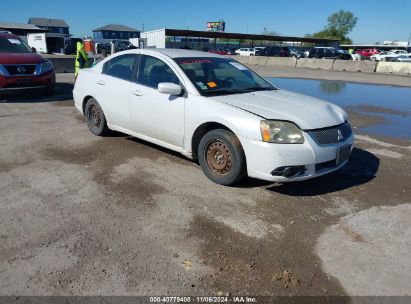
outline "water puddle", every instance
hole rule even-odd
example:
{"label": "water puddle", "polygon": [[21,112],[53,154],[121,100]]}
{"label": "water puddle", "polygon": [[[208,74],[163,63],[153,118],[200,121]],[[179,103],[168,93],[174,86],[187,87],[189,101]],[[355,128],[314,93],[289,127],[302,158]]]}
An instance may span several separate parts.
{"label": "water puddle", "polygon": [[359,129],[361,133],[400,138],[405,139],[411,139],[411,88],[355,83],[338,81],[281,78],[268,78],[278,87],[288,90],[320,98],[334,103],[342,107],[349,112],[354,112],[363,115],[378,118],[376,123],[367,124]]}

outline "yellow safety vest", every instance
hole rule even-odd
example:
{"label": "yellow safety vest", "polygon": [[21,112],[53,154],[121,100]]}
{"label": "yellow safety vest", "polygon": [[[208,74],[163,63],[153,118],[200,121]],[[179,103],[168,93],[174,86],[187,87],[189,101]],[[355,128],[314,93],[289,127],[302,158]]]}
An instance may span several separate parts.
{"label": "yellow safety vest", "polygon": [[88,58],[87,54],[84,48],[84,46],[81,42],[77,42],[77,48],[75,64],[75,76],[77,76],[80,69],[80,60],[79,62],[80,56],[84,59],[85,63],[83,67],[84,68],[85,68],[89,67]]}

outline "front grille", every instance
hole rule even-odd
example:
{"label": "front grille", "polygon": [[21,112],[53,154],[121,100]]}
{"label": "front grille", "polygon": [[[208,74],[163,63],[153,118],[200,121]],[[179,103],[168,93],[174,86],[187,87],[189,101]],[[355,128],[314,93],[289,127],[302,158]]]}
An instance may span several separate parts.
{"label": "front grille", "polygon": [[318,172],[323,170],[330,169],[337,167],[336,159],[333,160],[321,163],[319,163],[315,165],[315,171]]}
{"label": "front grille", "polygon": [[36,65],[4,65],[4,67],[11,76],[24,75],[32,75],[35,73],[36,69]]}
{"label": "front grille", "polygon": [[26,82],[20,82],[18,83],[14,83],[5,85],[3,88],[6,89],[12,89],[17,88],[15,89],[22,88],[33,87],[37,87],[44,86],[44,85],[40,83]]}
{"label": "front grille", "polygon": [[307,131],[310,135],[318,144],[323,145],[332,144],[336,144],[340,142],[343,142],[352,135],[352,130],[348,122],[340,125],[332,127],[313,130]]}

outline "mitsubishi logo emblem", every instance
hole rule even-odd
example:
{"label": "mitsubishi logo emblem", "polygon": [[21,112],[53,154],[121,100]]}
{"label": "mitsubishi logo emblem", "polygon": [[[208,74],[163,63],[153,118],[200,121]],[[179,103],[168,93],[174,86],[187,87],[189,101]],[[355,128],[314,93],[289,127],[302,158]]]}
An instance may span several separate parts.
{"label": "mitsubishi logo emblem", "polygon": [[27,71],[26,70],[25,68],[20,66],[20,67],[17,68],[17,71],[21,74],[22,74]]}
{"label": "mitsubishi logo emblem", "polygon": [[341,130],[338,129],[338,141],[340,141],[344,139],[343,134],[342,136]]}

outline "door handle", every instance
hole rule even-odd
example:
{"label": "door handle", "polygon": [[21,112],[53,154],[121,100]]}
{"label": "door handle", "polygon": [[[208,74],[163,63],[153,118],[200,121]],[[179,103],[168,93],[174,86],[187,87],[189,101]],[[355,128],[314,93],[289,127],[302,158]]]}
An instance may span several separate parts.
{"label": "door handle", "polygon": [[143,93],[141,91],[137,90],[137,91],[132,92],[133,95],[138,96],[143,96]]}
{"label": "door handle", "polygon": [[105,82],[102,80],[100,80],[96,83],[100,85],[105,85]]}

